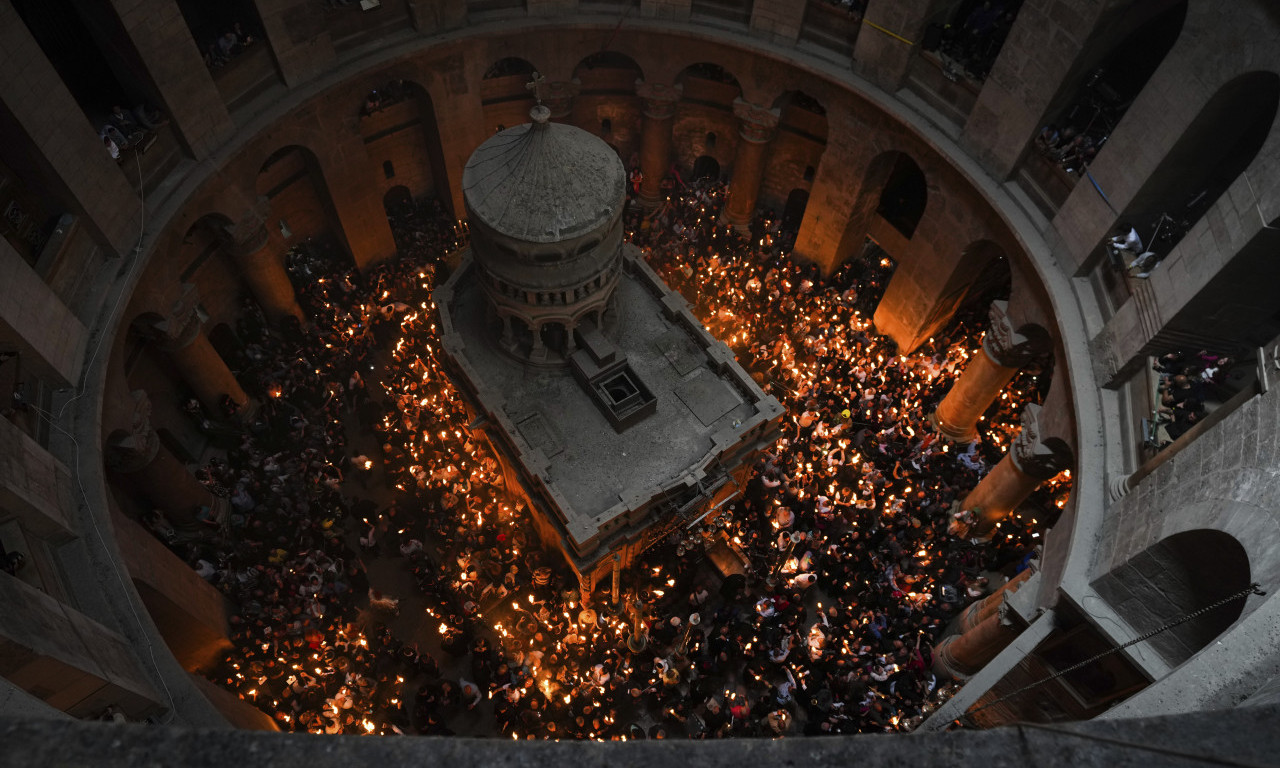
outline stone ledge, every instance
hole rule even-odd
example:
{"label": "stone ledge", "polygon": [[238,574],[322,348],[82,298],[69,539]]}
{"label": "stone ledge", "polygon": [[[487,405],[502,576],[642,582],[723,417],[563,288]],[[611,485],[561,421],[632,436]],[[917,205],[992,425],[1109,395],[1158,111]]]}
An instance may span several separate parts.
{"label": "stone ledge", "polygon": [[1271,764],[1280,744],[1280,730],[1273,728],[1280,706],[1274,705],[1160,718],[1084,722],[1049,726],[1034,725],[914,736],[878,735],[821,738],[745,739],[705,742],[646,742],[630,743],[544,742],[516,744],[510,741],[422,737],[388,738],[263,734],[55,720],[9,720],[0,725],[0,743],[5,744],[5,763],[11,765],[68,765],[122,768],[182,765],[186,768],[224,768],[229,765],[307,766],[311,768],[359,765],[447,765],[453,768],[519,768],[548,765],[575,765],[584,768],[625,765],[637,768],[685,763],[711,768],[733,768],[749,763],[774,766],[819,765],[875,765],[879,768],[982,764],[986,768],[1070,768],[1136,766],[1159,764]]}

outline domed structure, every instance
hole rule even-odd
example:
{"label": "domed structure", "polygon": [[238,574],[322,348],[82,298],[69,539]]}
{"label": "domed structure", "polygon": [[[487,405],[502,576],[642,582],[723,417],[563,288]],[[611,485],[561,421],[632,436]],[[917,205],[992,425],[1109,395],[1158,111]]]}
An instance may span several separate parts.
{"label": "domed structure", "polygon": [[467,162],[462,179],[463,196],[472,234],[472,252],[482,271],[485,290],[503,324],[503,346],[528,362],[563,362],[572,346],[572,334],[582,319],[590,316],[598,326],[618,280],[622,239],[621,217],[625,200],[626,171],[615,151],[599,138],[573,126],[549,122],[550,110],[539,104],[531,110],[532,122],[499,132],[481,145]]}
{"label": "domed structure", "polygon": [[[543,544],[560,552],[576,576],[586,605],[597,583],[611,578],[616,605],[623,571],[675,528],[689,525],[744,487],[753,458],[778,438],[784,408],[753,379],[647,264],[636,245],[622,242],[626,176],[617,154],[602,140],[578,128],[548,122],[550,111],[539,103],[531,111],[532,123],[499,132],[479,147],[465,165],[462,188],[473,240],[455,272],[432,292],[440,333],[441,357],[465,399],[472,437],[488,444],[501,459],[505,486],[527,504]],[[502,321],[502,342],[496,346],[491,331],[494,312]],[[604,314],[611,307],[622,320],[605,327]]]}

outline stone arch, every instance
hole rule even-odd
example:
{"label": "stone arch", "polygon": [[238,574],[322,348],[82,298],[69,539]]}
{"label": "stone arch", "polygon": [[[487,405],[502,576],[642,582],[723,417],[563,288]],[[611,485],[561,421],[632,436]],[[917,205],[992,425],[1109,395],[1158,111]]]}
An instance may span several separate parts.
{"label": "stone arch", "polygon": [[[1138,633],[1149,632],[1185,614],[1199,610],[1247,587],[1252,576],[1249,554],[1235,537],[1223,531],[1205,528],[1194,528],[1169,535],[1139,551],[1109,571],[1094,583],[1094,587]],[[1204,614],[1151,638],[1147,643],[1172,667],[1185,662],[1210,643],[1241,617],[1246,601],[1239,600]]]}
{"label": "stone arch", "polygon": [[626,54],[613,50],[601,50],[588,55],[578,62],[573,71],[573,77],[580,85],[580,94],[606,93],[618,95],[634,94],[636,89],[636,81],[645,79],[643,70],[635,60]]}
{"label": "stone arch", "polygon": [[535,104],[534,94],[527,86],[535,73],[541,72],[528,60],[517,57],[507,57],[497,61],[487,68],[481,82],[481,105],[485,123],[490,131],[500,130],[500,126],[511,127],[529,122],[529,111]]}
{"label": "stone arch", "polygon": [[[725,103],[731,108],[733,100],[742,96],[742,87],[737,77],[719,64],[714,62],[696,62],[685,67],[675,78],[675,84],[685,84],[689,79],[720,83],[730,87],[736,91]],[[683,98],[699,98],[696,92],[692,97],[686,92]]]}
{"label": "stone arch", "polygon": [[451,211],[453,203],[434,102],[428,90],[414,80],[392,79],[378,90],[382,95],[377,111],[360,116],[360,133],[384,195],[396,187],[406,187],[413,198],[436,197]]}
{"label": "stone arch", "polygon": [[[777,210],[786,205],[787,199],[793,189],[800,188],[807,192],[812,186],[812,172],[806,173],[807,169],[817,169],[825,153],[828,136],[828,122],[825,106],[817,99],[802,91],[787,91],[774,100],[772,107],[780,112],[777,130],[769,145],[768,158],[762,179],[759,204]],[[793,227],[798,230],[798,220]]]}
{"label": "stone arch", "polygon": [[[930,335],[962,316],[973,321],[972,332],[981,332],[987,325],[987,319],[992,301],[1008,301],[1012,287],[1012,271],[1005,251],[992,240],[982,239],[970,243],[962,248],[948,280],[924,325]],[[1044,330],[1038,324],[1033,331],[1037,336],[1037,342],[1044,340],[1039,332]]]}
{"label": "stone arch", "polygon": [[[869,236],[896,260],[902,259],[907,237],[881,214],[886,189],[895,170],[900,167],[899,176],[909,176],[914,184],[925,185],[924,175],[915,159],[904,151],[892,149],[877,154],[867,165],[854,208],[850,213],[831,265],[833,269],[855,253],[860,252]],[[904,211],[896,208],[890,212],[906,223],[910,223],[912,233],[922,217],[925,205],[917,205],[920,211],[906,210],[907,218],[903,219]],[[927,187],[923,192],[927,204]]]}
{"label": "stone arch", "polygon": [[[1064,132],[1088,137],[1093,152],[1100,150],[1127,110],[1164,60],[1181,34],[1187,13],[1188,0],[1162,0],[1158,2],[1133,4],[1109,24],[1103,25],[1100,35],[1088,47],[1045,111],[1045,124],[1057,128],[1062,141],[1067,141]],[[1064,200],[1053,200],[1055,210]]]}
{"label": "stone arch", "polygon": [[524,58],[511,56],[502,58],[496,61],[487,68],[483,76],[487,80],[499,79],[515,75],[530,75],[534,72],[538,71],[536,66]]}
{"label": "stone arch", "polygon": [[[876,168],[876,161],[884,162],[883,158],[890,162],[888,174],[880,188],[879,197],[875,210],[877,214],[905,237],[911,240],[929,202],[926,178],[918,163],[906,152],[893,152],[890,157],[881,156],[872,161],[872,168]],[[867,173],[870,179],[872,172],[870,168]]]}
{"label": "stone arch", "polygon": [[1271,135],[1280,102],[1280,75],[1269,71],[1252,71],[1235,77],[1222,85],[1204,105],[1118,217],[1118,223],[1136,228],[1151,256],[1145,265],[1148,270],[1169,254],[1226,190],[1248,168]]}
{"label": "stone arch", "polygon": [[268,207],[267,226],[269,232],[277,233],[285,247],[313,238],[319,239],[339,235],[342,231],[329,188],[315,153],[307,147],[299,144],[289,144],[276,150],[265,159],[259,168],[254,186],[255,193],[261,198],[266,198]]}
{"label": "stone arch", "polygon": [[[675,159],[683,174],[690,172],[698,158],[705,155],[714,158],[721,167],[731,173],[738,142],[738,119],[734,113],[734,102],[742,97],[743,89],[737,78],[722,66],[712,62],[699,62],[687,66],[676,76],[674,84],[681,88],[681,98],[677,104],[672,130]],[[715,135],[714,146],[709,145],[706,139],[711,134]]]}
{"label": "stone arch", "polygon": [[412,195],[408,187],[401,185],[396,185],[387,190],[383,197],[383,206],[389,212],[399,207],[412,203]]}
{"label": "stone arch", "polygon": [[798,231],[802,221],[809,197],[809,191],[803,188],[798,187],[792,189],[787,196],[780,217],[781,225],[783,230],[793,232]]}
{"label": "stone arch", "polygon": [[692,180],[707,179],[719,180],[721,177],[721,167],[719,162],[713,157],[709,155],[701,155],[694,162],[692,166],[691,177]]}
{"label": "stone arch", "polygon": [[628,167],[638,164],[641,139],[642,106],[637,94],[637,85],[644,80],[643,68],[630,56],[615,50],[604,50],[587,55],[574,67],[573,78],[571,118],[574,125],[607,140]]}

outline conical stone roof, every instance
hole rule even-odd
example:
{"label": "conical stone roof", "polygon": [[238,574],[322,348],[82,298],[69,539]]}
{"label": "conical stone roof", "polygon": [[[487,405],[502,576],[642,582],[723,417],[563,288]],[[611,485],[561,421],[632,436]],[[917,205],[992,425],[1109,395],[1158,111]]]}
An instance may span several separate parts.
{"label": "conical stone roof", "polygon": [[463,173],[463,192],[470,217],[502,235],[530,243],[553,243],[578,237],[606,223],[619,212],[625,201],[626,172],[616,152],[600,138],[573,126],[548,122],[549,110],[540,105],[532,109],[533,122],[501,131],[483,143],[468,160]]}

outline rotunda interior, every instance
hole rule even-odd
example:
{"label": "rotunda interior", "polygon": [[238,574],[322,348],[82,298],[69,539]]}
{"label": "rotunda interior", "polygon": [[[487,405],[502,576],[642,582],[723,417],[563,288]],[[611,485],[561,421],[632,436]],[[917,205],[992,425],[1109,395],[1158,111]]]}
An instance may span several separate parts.
{"label": "rotunda interior", "polygon": [[0,53],[12,63],[0,86],[0,260],[0,383],[13,393],[0,424],[0,709],[8,720],[146,722],[152,727],[593,741],[918,733],[1186,715],[1279,702],[1277,456],[1280,213],[1280,15],[1260,0],[558,0],[109,0],[0,1]]}

